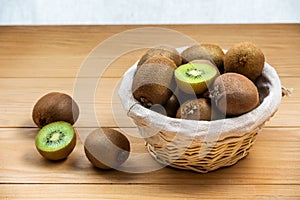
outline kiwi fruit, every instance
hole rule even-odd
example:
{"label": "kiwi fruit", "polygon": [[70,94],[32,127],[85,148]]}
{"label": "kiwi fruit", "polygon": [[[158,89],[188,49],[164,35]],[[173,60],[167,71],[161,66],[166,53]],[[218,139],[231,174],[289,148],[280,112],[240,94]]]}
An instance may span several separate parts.
{"label": "kiwi fruit", "polygon": [[205,50],[206,50],[209,56],[212,60],[219,70],[219,71],[221,74],[224,73],[224,63],[223,65],[224,55],[225,55],[223,51],[220,46],[219,46],[215,44],[201,44],[201,47]]}
{"label": "kiwi fruit", "polygon": [[74,129],[71,124],[61,121],[57,121],[59,122],[54,122],[47,125],[40,129],[35,139],[35,145],[39,153],[45,158],[49,160],[61,160],[66,158],[73,150],[76,144],[76,134]]}
{"label": "kiwi fruit", "polygon": [[102,169],[108,169],[117,168],[127,160],[129,156],[130,152],[130,144],[127,138],[120,132],[110,128],[98,128],[89,134],[84,143],[84,150],[87,157],[90,162],[96,167]]}
{"label": "kiwi fruit", "polygon": [[197,99],[189,100],[182,104],[178,110],[176,116],[176,118],[179,118],[193,120],[203,120],[210,121],[212,117],[212,110],[210,102],[210,100],[204,98],[201,98]]}
{"label": "kiwi fruit", "polygon": [[72,125],[75,123],[78,118],[79,114],[79,108],[76,102],[68,95],[63,93],[57,92],[52,92],[45,95],[38,100],[34,106],[32,113],[32,118],[36,125],[40,128],[50,123],[58,121],[64,121],[69,123]]}
{"label": "kiwi fruit", "polygon": [[227,116],[235,116],[243,114],[248,112],[256,108],[259,104],[259,94],[257,88],[252,81],[243,75],[235,73],[226,73],[218,77],[217,77],[212,86],[211,97],[215,103],[217,107],[222,113],[226,113]]}
{"label": "kiwi fruit", "polygon": [[150,48],[141,58],[137,65],[137,69],[138,68],[146,61],[150,58],[157,55],[166,57],[173,61],[176,65],[177,66],[181,65],[182,61],[182,59],[180,55],[175,48],[174,48],[167,46],[161,46],[154,48]]}
{"label": "kiwi fruit", "polygon": [[241,74],[245,76],[251,80],[254,81],[261,75],[263,67],[264,67],[265,58],[263,52],[256,46],[252,43],[248,42],[243,42],[235,45],[228,50],[224,57],[224,66],[225,72],[233,72]]}
{"label": "kiwi fruit", "polygon": [[208,60],[212,62],[212,58],[211,60],[209,53],[200,45],[199,44],[191,46],[186,49],[181,53],[182,61],[185,64],[192,61],[197,60]]}
{"label": "kiwi fruit", "polygon": [[156,56],[154,56],[145,61],[144,64],[155,63],[163,65],[169,66],[175,69],[177,68],[176,64],[170,59],[166,57],[158,55]]}
{"label": "kiwi fruit", "polygon": [[169,65],[154,63],[147,63],[149,64],[144,64],[137,70],[133,79],[132,88],[133,96],[144,106],[148,108],[155,104],[159,104],[161,105],[165,104],[172,94],[172,91],[175,86],[174,77],[174,65]]}
{"label": "kiwi fruit", "polygon": [[174,73],[176,82],[178,87],[184,92],[191,94],[200,94],[207,90],[210,84],[219,74],[218,69],[213,65],[209,62],[205,60],[196,60],[180,66],[176,69]]}
{"label": "kiwi fruit", "polygon": [[173,94],[168,100],[164,106],[165,108],[166,115],[170,117],[176,117],[176,114],[178,109],[180,105],[180,104],[175,94]]}

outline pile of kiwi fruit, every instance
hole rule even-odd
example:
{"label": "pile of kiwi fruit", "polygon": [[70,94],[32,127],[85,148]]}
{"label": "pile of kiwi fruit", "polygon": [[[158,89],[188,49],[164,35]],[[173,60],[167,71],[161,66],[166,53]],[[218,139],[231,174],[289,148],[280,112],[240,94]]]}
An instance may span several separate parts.
{"label": "pile of kiwi fruit", "polygon": [[147,108],[169,117],[190,120],[203,120],[208,121],[239,116],[251,111],[260,105],[259,94],[255,81],[261,76],[264,65],[265,59],[263,52],[254,44],[250,42],[242,42],[234,45],[225,53],[219,45],[215,44],[198,44],[188,47],[180,53],[175,48],[162,46],[151,48],[143,54],[138,64],[133,79],[132,88],[132,92],[135,99],[142,105]]}
{"label": "pile of kiwi fruit", "polygon": [[[59,92],[50,92],[39,99],[34,105],[32,113],[32,118],[35,124],[40,128],[35,138],[35,145],[37,150],[42,156],[48,160],[55,161],[63,160],[67,158],[76,146],[76,130],[73,126],[79,116],[79,107],[72,97],[67,94]],[[109,128],[99,128],[89,133],[84,143],[84,151],[87,158],[92,164],[94,166],[101,169],[116,169],[128,159],[130,151],[130,147],[129,140],[123,134],[116,130]]]}

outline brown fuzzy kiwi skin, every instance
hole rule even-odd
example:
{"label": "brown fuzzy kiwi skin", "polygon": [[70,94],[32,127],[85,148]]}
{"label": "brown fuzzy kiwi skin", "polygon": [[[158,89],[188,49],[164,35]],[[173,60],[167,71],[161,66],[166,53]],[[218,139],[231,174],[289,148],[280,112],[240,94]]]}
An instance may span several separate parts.
{"label": "brown fuzzy kiwi skin", "polygon": [[[169,66],[175,69],[177,68],[176,64],[170,59],[166,57],[158,55],[159,56],[154,56],[145,61],[144,64],[155,63],[157,64]],[[139,69],[138,67],[137,70]]]}
{"label": "brown fuzzy kiwi skin", "polygon": [[130,152],[130,144],[128,139],[120,132],[110,128],[99,128],[90,133],[86,139],[84,143],[84,149],[86,156],[91,163],[96,167],[101,169],[105,169],[105,170],[119,167],[122,164],[128,159]]}
{"label": "brown fuzzy kiwi skin", "polygon": [[186,49],[181,53],[182,61],[184,64],[195,60],[207,60],[212,61],[212,60],[209,55],[207,51],[199,45],[198,44],[196,45],[191,46]]}
{"label": "brown fuzzy kiwi skin", "polygon": [[211,116],[212,110],[211,105],[209,100],[204,98],[201,98],[197,99],[189,100],[182,104],[178,110],[176,116],[176,118],[179,118],[193,120],[203,120],[210,121],[212,118],[212,114]]}
{"label": "brown fuzzy kiwi skin", "polygon": [[201,44],[201,47],[208,52],[208,53],[210,57],[213,61],[214,63],[218,68],[221,74],[224,73],[224,57],[225,55],[223,51],[220,46],[219,46],[215,44]]}
{"label": "brown fuzzy kiwi skin", "polygon": [[164,105],[167,116],[172,117],[176,117],[176,115],[177,111],[180,106],[180,104],[175,94],[173,94],[168,100],[165,105],[165,107]]}
{"label": "brown fuzzy kiwi skin", "polygon": [[38,148],[37,149],[40,154],[45,158],[49,160],[56,161],[62,160],[66,158],[72,152],[76,145],[77,135],[76,137],[77,132],[75,128],[74,129],[74,136],[69,144],[63,148],[58,151],[54,152],[50,152],[44,151]]}
{"label": "brown fuzzy kiwi skin", "polygon": [[155,104],[164,105],[171,96],[175,81],[174,80],[174,67],[155,63],[150,63],[148,64],[144,64],[137,70],[133,79],[132,88],[133,95],[142,105],[146,107],[150,107]]}
{"label": "brown fuzzy kiwi skin", "polygon": [[137,69],[138,68],[145,62],[150,58],[154,56],[163,56],[168,58],[174,62],[176,66],[177,66],[181,65],[182,61],[182,59],[181,57],[175,48],[170,47],[166,46],[159,46],[161,47],[152,48],[147,51],[146,52],[141,58],[138,63],[137,65]]}
{"label": "brown fuzzy kiwi skin", "polygon": [[77,104],[72,98],[72,97],[66,94],[58,92],[52,92],[45,95],[38,100],[34,106],[32,113],[32,116],[33,120],[38,127],[41,128],[46,125],[53,122],[58,121],[64,121],[69,123],[73,125],[75,123],[78,118],[79,114],[79,108]]}
{"label": "brown fuzzy kiwi skin", "polygon": [[240,74],[234,73],[226,73],[216,78],[213,84],[213,88],[211,94],[212,99],[214,100],[217,107],[222,113],[226,113],[227,116],[237,116],[248,112],[256,108],[259,104],[259,94],[257,88],[251,80],[244,76]]}
{"label": "brown fuzzy kiwi skin", "polygon": [[233,72],[241,74],[247,77],[251,80],[254,81],[261,75],[263,67],[264,67],[265,58],[263,53],[257,46],[252,43],[248,42],[243,42],[235,45],[228,50],[224,57],[224,66],[225,72]]}

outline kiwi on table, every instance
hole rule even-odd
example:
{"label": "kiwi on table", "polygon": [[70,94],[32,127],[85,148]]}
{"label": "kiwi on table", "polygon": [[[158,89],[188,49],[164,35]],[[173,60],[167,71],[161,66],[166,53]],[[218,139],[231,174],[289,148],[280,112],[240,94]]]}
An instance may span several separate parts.
{"label": "kiwi on table", "polygon": [[45,95],[38,100],[34,106],[32,113],[32,116],[33,120],[37,126],[41,128],[42,127],[50,123],[58,121],[64,121],[69,123],[73,125],[76,121],[78,119],[79,113],[79,108],[77,104],[72,98],[72,97],[66,94],[58,92],[52,92]]}
{"label": "kiwi on table", "polygon": [[207,90],[210,84],[219,74],[219,72],[217,68],[209,62],[205,60],[196,60],[183,65],[182,65],[176,69],[174,73],[176,82],[178,87],[184,92],[192,94],[200,94]]}
{"label": "kiwi on table", "polygon": [[201,44],[201,47],[205,50],[206,50],[210,58],[211,59],[212,59],[214,63],[217,67],[218,68],[220,73],[222,74],[224,71],[224,66],[223,62],[225,54],[224,53],[220,46],[219,46],[215,44]]}
{"label": "kiwi on table", "polygon": [[35,145],[39,153],[45,158],[49,160],[61,160],[67,157],[73,150],[76,144],[76,134],[74,129],[71,124],[61,121],[57,121],[59,122],[54,122],[47,125],[40,129],[35,139]]}
{"label": "kiwi on table", "polygon": [[252,43],[248,42],[243,42],[235,45],[228,50],[224,57],[224,66],[225,72],[233,72],[241,74],[249,78],[250,80],[254,81],[258,78],[257,77],[261,75],[263,67],[264,67],[265,58],[263,53],[257,46]]}
{"label": "kiwi on table", "polygon": [[191,46],[186,49],[181,53],[182,61],[183,63],[187,63],[196,60],[208,60],[212,62],[214,64],[212,59],[209,54],[201,45],[197,44],[192,46]]}
{"label": "kiwi on table", "polygon": [[187,119],[192,120],[203,120],[210,121],[212,118],[212,108],[210,102],[210,100],[203,98],[198,98],[200,99],[195,99],[187,101],[181,105],[177,112],[176,117],[177,118]]}
{"label": "kiwi on table", "polygon": [[174,65],[168,65],[156,63],[147,63],[149,64],[144,64],[137,70],[133,79],[132,88],[133,95],[142,105],[146,107],[150,107],[155,104],[159,104],[161,105],[165,104],[172,94],[172,91],[175,86],[174,77]]}
{"label": "kiwi on table", "polygon": [[181,65],[182,61],[182,59],[180,55],[175,48],[167,46],[158,46],[160,47],[151,48],[147,51],[146,52],[141,58],[137,65],[137,68],[139,68],[145,61],[154,56],[158,56],[157,55],[166,57],[173,61],[176,65],[177,66]]}
{"label": "kiwi on table", "polygon": [[130,152],[130,144],[127,138],[120,132],[110,128],[98,128],[89,134],[84,143],[84,150],[87,157],[90,162],[96,167],[102,169],[110,169],[119,167],[122,164],[128,159]]}
{"label": "kiwi on table", "polygon": [[257,88],[252,81],[243,75],[235,73],[225,73],[218,77],[217,77],[212,86],[211,97],[214,101],[216,106],[222,113],[226,113],[227,116],[235,116],[243,114],[248,112],[256,108],[259,104],[259,94]]}

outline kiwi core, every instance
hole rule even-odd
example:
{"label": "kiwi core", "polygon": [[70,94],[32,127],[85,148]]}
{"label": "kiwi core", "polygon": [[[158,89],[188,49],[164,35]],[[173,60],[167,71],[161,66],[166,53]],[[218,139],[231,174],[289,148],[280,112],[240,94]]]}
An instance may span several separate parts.
{"label": "kiwi core", "polygon": [[206,73],[202,70],[194,69],[189,69],[188,71],[187,69],[186,75],[189,77],[196,78],[200,77]]}
{"label": "kiwi core", "polygon": [[57,142],[62,139],[62,138],[64,134],[62,132],[58,132],[54,131],[56,132],[52,132],[50,136],[50,137],[47,142],[50,143],[50,142],[53,143]]}

